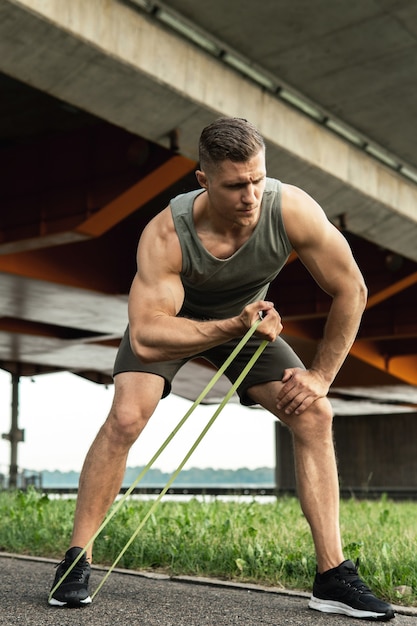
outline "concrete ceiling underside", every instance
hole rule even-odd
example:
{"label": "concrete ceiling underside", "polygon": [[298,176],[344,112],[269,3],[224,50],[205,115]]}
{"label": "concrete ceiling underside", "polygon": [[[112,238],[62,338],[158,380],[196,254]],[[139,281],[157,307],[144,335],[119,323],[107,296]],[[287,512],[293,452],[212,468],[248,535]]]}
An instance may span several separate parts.
{"label": "concrete ceiling underside", "polygon": [[[195,187],[196,145],[201,127],[219,115],[241,115],[254,120],[267,138],[269,174],[305,188],[321,203],[328,216],[346,235],[367,281],[371,296],[357,340],[334,386],[417,383],[417,186],[413,179],[403,174],[417,168],[416,125],[417,9],[413,1],[310,2],[238,1],[199,3],[185,0],[141,3],[93,0],[87,7],[76,0],[59,11],[60,2],[4,1],[0,7],[0,158],[2,181],[0,193],[0,367],[25,375],[65,369],[99,382],[109,382],[115,353],[127,320],[127,294],[135,269],[135,248],[143,226],[175,195]],[[284,320],[286,337],[308,363],[321,336],[329,302],[297,259],[291,259],[270,292]],[[163,10],[209,37],[231,55],[231,50],[254,67],[323,112],[323,119],[313,119],[281,98],[225,65],[223,57],[205,53],[160,21]],[[330,130],[329,118],[357,132],[363,143],[356,145]],[[141,43],[121,44],[119,34],[134,26]],[[371,144],[393,159],[394,167],[374,158],[367,150]],[[190,397],[189,375],[186,371],[173,391]]]}

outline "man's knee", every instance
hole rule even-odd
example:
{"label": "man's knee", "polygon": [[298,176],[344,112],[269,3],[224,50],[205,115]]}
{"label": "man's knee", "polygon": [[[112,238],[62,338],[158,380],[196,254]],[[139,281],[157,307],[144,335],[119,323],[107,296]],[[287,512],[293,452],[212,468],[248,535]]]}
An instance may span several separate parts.
{"label": "man's knee", "polygon": [[327,398],[322,398],[317,400],[307,409],[299,415],[280,418],[289,428],[294,434],[304,437],[321,437],[328,433],[332,433],[333,413],[331,405]]}
{"label": "man's knee", "polygon": [[161,397],[164,383],[162,378],[148,374],[129,372],[115,376],[115,391],[112,406],[104,427],[108,432],[113,441],[125,445],[132,445],[141,433],[154,411]]}
{"label": "man's knee", "polygon": [[152,414],[139,406],[133,406],[129,403],[118,403],[113,405],[104,426],[108,431],[109,435],[115,443],[120,443],[126,445],[132,445],[136,440],[146,425]]}

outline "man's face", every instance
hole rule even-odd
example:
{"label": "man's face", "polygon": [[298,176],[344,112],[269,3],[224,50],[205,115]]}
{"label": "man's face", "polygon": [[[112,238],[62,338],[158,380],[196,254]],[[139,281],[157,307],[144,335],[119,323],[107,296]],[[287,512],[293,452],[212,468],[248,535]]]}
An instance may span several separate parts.
{"label": "man's face", "polygon": [[201,186],[207,190],[210,210],[217,216],[222,219],[240,226],[250,226],[258,222],[262,198],[265,186],[266,171],[264,150],[260,150],[257,155],[246,162],[234,162],[226,160],[207,172],[197,172],[197,178]]}

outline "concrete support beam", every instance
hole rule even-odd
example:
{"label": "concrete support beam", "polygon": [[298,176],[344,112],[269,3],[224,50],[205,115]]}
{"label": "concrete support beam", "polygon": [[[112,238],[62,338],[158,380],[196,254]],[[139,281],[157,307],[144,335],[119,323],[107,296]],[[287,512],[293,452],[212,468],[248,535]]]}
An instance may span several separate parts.
{"label": "concrete support beam", "polygon": [[269,173],[306,189],[322,204],[330,218],[336,220],[341,216],[348,230],[417,261],[417,187],[357,148],[278,100],[221,63],[160,26],[146,16],[115,0],[74,0],[64,3],[59,0],[7,0],[0,5],[0,70],[54,96],[151,140],[164,144],[173,129],[179,130],[181,154],[196,160],[196,144],[201,127],[219,115],[243,116],[255,122],[267,140]]}

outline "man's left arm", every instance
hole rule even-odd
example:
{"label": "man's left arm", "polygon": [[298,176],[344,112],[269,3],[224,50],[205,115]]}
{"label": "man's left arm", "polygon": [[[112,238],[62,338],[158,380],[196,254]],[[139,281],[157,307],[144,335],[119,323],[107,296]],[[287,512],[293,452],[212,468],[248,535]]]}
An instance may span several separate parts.
{"label": "man's left arm", "polygon": [[366,303],[367,291],[362,275],[354,259],[350,248],[344,237],[328,220],[320,206],[307,194],[299,189],[288,185],[284,185],[283,196],[283,211],[284,221],[288,236],[300,259],[318,284],[333,300],[327,317],[322,340],[319,345],[311,366],[308,370],[294,368],[286,369],[282,380],[284,384],[278,398],[277,407],[289,414],[300,414],[318,398],[327,395],[330,386],[346,358],[355,339]]}

